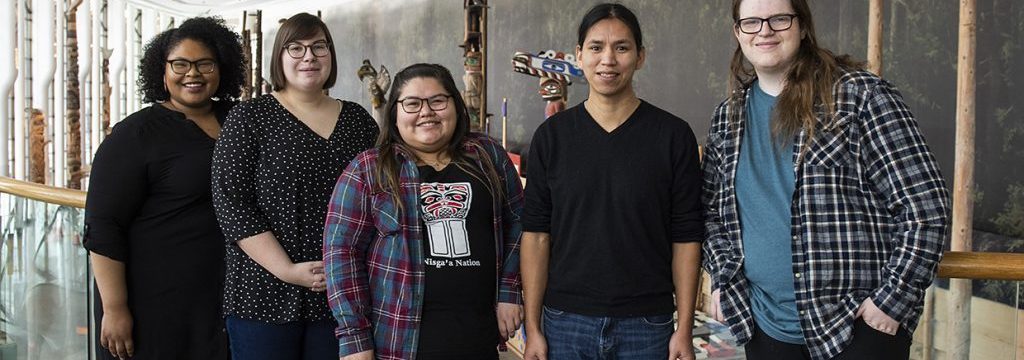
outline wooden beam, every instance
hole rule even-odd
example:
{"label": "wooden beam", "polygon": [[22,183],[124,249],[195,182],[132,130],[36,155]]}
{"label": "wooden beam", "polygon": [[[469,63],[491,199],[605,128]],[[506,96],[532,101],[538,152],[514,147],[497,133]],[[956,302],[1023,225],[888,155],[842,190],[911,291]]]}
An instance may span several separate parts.
{"label": "wooden beam", "polygon": [[1017,281],[1024,280],[1024,254],[1016,253],[970,252],[946,252],[938,267],[938,277],[942,278]]}
{"label": "wooden beam", "polygon": [[922,316],[923,320],[920,324],[918,330],[919,335],[915,334],[915,337],[919,336],[922,344],[921,355],[920,359],[925,360],[930,360],[933,358],[934,340],[934,331],[933,327],[935,307],[935,287],[934,285],[926,289],[925,296],[924,307]]}
{"label": "wooden beam", "polygon": [[869,11],[868,34],[868,48],[867,50],[868,70],[878,76],[882,76],[882,62],[883,56],[882,52],[883,34],[883,10],[883,0],[870,0]]}
{"label": "wooden beam", "polygon": [[[975,0],[960,0],[957,77],[956,142],[955,168],[954,173],[952,251],[972,251],[973,214],[974,200],[973,195],[975,186],[974,175],[975,139],[975,87],[976,11]],[[955,360],[968,360],[970,355],[971,331],[970,323],[972,290],[970,280],[961,280],[955,279],[950,281],[950,306],[949,310],[950,328],[947,341],[950,345],[949,358]]]}

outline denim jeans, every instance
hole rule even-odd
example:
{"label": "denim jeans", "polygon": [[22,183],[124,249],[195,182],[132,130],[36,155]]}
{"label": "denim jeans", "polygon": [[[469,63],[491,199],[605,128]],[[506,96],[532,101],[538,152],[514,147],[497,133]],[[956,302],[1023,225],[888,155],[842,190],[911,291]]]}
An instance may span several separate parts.
{"label": "denim jeans", "polygon": [[674,329],[674,320],[672,314],[625,318],[585,316],[550,308],[544,306],[542,325],[548,348],[548,358],[552,360],[562,360],[591,359],[595,360],[616,359],[664,359],[668,357],[668,344]]}
{"label": "denim jeans", "polygon": [[332,319],[314,322],[303,322],[299,321],[280,324],[275,324],[252,320],[241,319],[234,316],[227,316],[226,321],[232,360],[267,360],[288,359],[303,360],[338,359],[339,344],[334,332],[337,323]]}

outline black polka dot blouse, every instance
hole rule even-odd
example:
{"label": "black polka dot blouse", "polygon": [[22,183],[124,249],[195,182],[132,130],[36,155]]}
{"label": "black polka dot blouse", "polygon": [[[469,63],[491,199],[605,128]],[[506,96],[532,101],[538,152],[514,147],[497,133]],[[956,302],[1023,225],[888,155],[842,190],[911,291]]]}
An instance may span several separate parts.
{"label": "black polka dot blouse", "polygon": [[343,104],[337,124],[328,138],[321,137],[291,114],[270,94],[238,104],[229,114],[214,151],[212,170],[212,192],[215,211],[226,240],[226,276],[224,298],[224,315],[278,324],[295,321],[314,321],[332,318],[325,293],[286,283],[274,276],[245,254],[235,242],[268,231],[272,232],[293,262],[322,261],[322,236],[328,203],[335,183],[342,171],[357,154],[373,146],[379,131],[375,122],[365,109],[356,103],[340,100]]}

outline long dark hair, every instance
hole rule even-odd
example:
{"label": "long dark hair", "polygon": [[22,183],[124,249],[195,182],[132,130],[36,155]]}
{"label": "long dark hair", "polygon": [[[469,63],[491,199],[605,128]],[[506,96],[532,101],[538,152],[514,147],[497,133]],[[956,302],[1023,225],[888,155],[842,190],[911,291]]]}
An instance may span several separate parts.
{"label": "long dark hair", "polygon": [[[802,129],[806,131],[808,138],[813,138],[817,129],[816,106],[824,106],[828,117],[834,112],[833,88],[845,71],[863,69],[863,64],[853,60],[847,55],[838,56],[826,49],[819,47],[811,12],[807,0],[789,0],[793,9],[803,35],[796,57],[786,77],[786,84],[778,98],[772,123],[772,138],[778,143],[790,143],[792,137]],[[739,106],[744,99],[742,93],[736,90],[749,87],[756,77],[755,71],[743,54],[738,42],[731,61],[730,100],[731,106]],[[734,26],[738,26],[739,8],[743,0],[733,0],[732,13]],[[738,121],[738,111],[734,111],[735,118],[729,120]]]}
{"label": "long dark hair", "polygon": [[[470,116],[464,100],[455,84],[453,77],[448,69],[441,65],[420,63],[405,67],[395,75],[386,104],[383,124],[377,141],[378,161],[375,177],[377,186],[375,191],[390,192],[395,202],[400,208],[404,208],[397,190],[400,186],[399,176],[402,164],[398,160],[399,156],[415,158],[415,154],[408,149],[406,142],[402,139],[397,126],[397,113],[399,106],[398,102],[407,83],[415,78],[428,78],[437,80],[451,97],[456,115],[456,124],[454,132],[446,150],[451,159],[450,164],[457,166],[486,185],[495,199],[500,199],[503,193],[500,180],[494,162],[479,142],[470,140]],[[473,155],[465,150],[466,144],[476,149]],[[484,169],[478,169],[475,163],[478,159],[483,165]]]}

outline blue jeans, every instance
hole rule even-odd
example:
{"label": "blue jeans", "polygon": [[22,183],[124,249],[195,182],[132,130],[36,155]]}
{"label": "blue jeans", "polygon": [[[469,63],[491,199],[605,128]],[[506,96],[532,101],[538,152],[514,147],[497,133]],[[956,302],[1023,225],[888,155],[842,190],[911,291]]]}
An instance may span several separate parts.
{"label": "blue jeans", "polygon": [[552,360],[613,359],[664,359],[668,357],[668,344],[674,329],[674,320],[672,314],[627,318],[601,317],[586,316],[549,308],[545,306],[543,310],[542,326],[548,347],[548,358]]}
{"label": "blue jeans", "polygon": [[338,359],[339,344],[334,332],[336,324],[333,319],[311,322],[298,321],[281,324],[275,324],[252,320],[241,319],[234,316],[227,316],[226,321],[232,360],[266,360],[289,359],[303,360]]}

